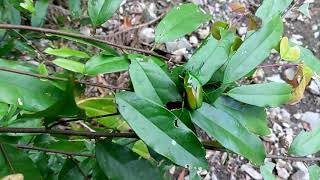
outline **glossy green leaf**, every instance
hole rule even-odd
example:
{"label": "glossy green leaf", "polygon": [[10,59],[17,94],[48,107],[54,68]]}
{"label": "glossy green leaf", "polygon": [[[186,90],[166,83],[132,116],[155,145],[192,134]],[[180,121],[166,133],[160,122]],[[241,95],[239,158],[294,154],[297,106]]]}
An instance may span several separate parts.
{"label": "glossy green leaf", "polygon": [[68,36],[64,35],[48,34],[46,35],[50,36],[54,36],[62,38],[79,43],[85,44],[87,45],[96,47],[101,49],[104,50],[110,54],[114,55],[115,56],[119,55],[118,54],[115,50],[106,44],[101,42],[97,42],[92,40],[84,40],[78,37]]}
{"label": "glossy green leaf", "polygon": [[222,96],[214,102],[214,106],[218,109],[223,111],[227,113],[239,122],[242,126],[246,127],[249,131],[258,135],[264,136],[270,134],[270,131],[268,127],[267,116],[265,109],[260,107],[250,105],[239,102],[228,97]]}
{"label": "glossy green leaf", "polygon": [[35,4],[35,12],[32,14],[31,21],[32,26],[35,26],[40,27],[44,25],[47,14],[49,2],[49,0],[37,0]]}
{"label": "glossy green leaf", "polygon": [[300,50],[301,50],[301,54],[300,59],[309,67],[315,72],[319,75],[320,75],[320,59],[315,56],[309,49],[299,46]]}
{"label": "glossy green leaf", "polygon": [[279,14],[280,13],[284,12],[289,6],[292,2],[294,0],[263,0],[263,2],[261,6],[257,10],[255,15],[260,18],[261,18],[264,24],[268,22],[272,19],[272,17]]}
{"label": "glossy green leaf", "polygon": [[155,40],[157,43],[161,43],[174,40],[183,36],[197,29],[202,24],[210,20],[211,19],[210,15],[207,14],[201,9],[197,5],[190,3],[181,5],[175,7],[169,11],[169,12],[162,20],[158,25],[156,28],[155,33]]}
{"label": "glossy green leaf", "polygon": [[12,24],[20,25],[21,23],[21,17],[20,13],[13,5],[10,1],[11,0],[4,0],[0,2],[0,21]]}
{"label": "glossy green leaf", "polygon": [[45,64],[44,63],[40,63],[42,64],[39,64],[38,69],[39,74],[45,75],[48,76],[49,74]]}
{"label": "glossy green leaf", "polygon": [[81,1],[77,0],[68,0],[68,8],[70,13],[72,17],[77,18],[81,15]]}
{"label": "glossy green leaf", "polygon": [[71,141],[65,140],[57,140],[43,147],[50,149],[58,150],[68,152],[79,153],[86,152],[88,150],[86,146],[86,141],[84,140],[73,140],[75,141],[69,140]]}
{"label": "glossy green leaf", "polygon": [[288,102],[291,98],[292,97],[291,95],[292,89],[290,85],[283,83],[263,83],[265,84],[244,85],[233,89],[228,92],[227,95],[239,101],[244,103],[262,107],[277,107]]}
{"label": "glossy green leaf", "polygon": [[116,100],[112,97],[104,97],[102,98],[96,97],[92,98],[89,98],[78,101],[77,104],[80,108],[85,110],[87,116],[90,117],[98,116],[103,115],[112,114],[117,112],[115,101]]}
{"label": "glossy green leaf", "polygon": [[209,136],[215,139],[226,148],[231,150],[244,156],[257,165],[262,165],[264,160],[265,156],[264,146],[261,141],[256,135],[252,134],[244,127],[239,123],[237,119],[227,113],[212,106],[206,103],[203,103],[202,107],[191,113],[192,120],[195,124],[208,133]]}
{"label": "glossy green leaf", "polygon": [[129,63],[128,59],[124,56],[117,57],[100,54],[93,57],[89,60],[87,62],[85,66],[86,68],[86,74],[90,75],[91,76],[95,76],[99,74],[111,73],[115,72],[119,72],[128,70],[129,64]]}
{"label": "glossy green leaf", "polygon": [[211,78],[214,73],[225,63],[226,63],[229,57],[230,49],[233,43],[233,41],[235,37],[234,33],[225,31],[220,40],[216,40],[210,35],[206,40],[188,61],[185,65],[185,68],[193,74],[197,76],[203,85],[207,83]]}
{"label": "glossy green leaf", "polygon": [[4,103],[0,103],[0,122],[1,120],[8,112],[9,108],[8,104]]}
{"label": "glossy green leaf", "polygon": [[305,156],[310,155],[316,153],[320,150],[319,137],[320,139],[320,127],[309,132],[304,131],[304,130],[299,133],[295,138],[290,146],[289,153],[293,155],[300,156]]}
{"label": "glossy green leaf", "polygon": [[229,24],[225,22],[221,21],[215,21],[211,27],[211,33],[214,38],[218,40],[222,39],[221,38],[221,31],[223,30],[227,30],[229,28]]}
{"label": "glossy green leaf", "polygon": [[84,64],[77,61],[66,59],[60,58],[56,58],[58,59],[53,60],[52,63],[63,68],[71,71],[80,73],[84,73],[85,69],[85,65]]}
{"label": "glossy green leaf", "polygon": [[24,2],[21,2],[20,5],[21,7],[27,10],[32,13],[36,10],[35,9],[33,5],[33,0],[24,0]]}
{"label": "glossy green leaf", "polygon": [[313,166],[308,167],[308,169],[310,180],[319,180],[320,178],[320,167],[316,165],[311,165]]}
{"label": "glossy green leaf", "polygon": [[131,63],[129,70],[130,77],[134,88],[137,95],[148,99],[162,105],[166,104],[168,102],[172,102],[181,101],[182,99],[175,84],[166,73],[162,68],[155,63],[151,61],[147,62],[141,61],[136,61],[136,60]]}
{"label": "glossy green leaf", "polygon": [[120,6],[123,0],[89,0],[88,3],[88,12],[92,22],[94,26],[100,25],[104,23],[113,16]]}
{"label": "glossy green leaf", "polygon": [[168,68],[168,66],[165,61],[157,57],[151,56],[147,56],[140,54],[128,54],[128,59],[130,59],[132,61],[152,61],[162,68],[162,69],[167,70]]}
{"label": "glossy green leaf", "polygon": [[24,179],[29,180],[40,180],[44,179],[41,176],[39,171],[35,165],[25,152],[10,145],[2,143],[0,143],[0,178],[2,178],[8,175],[12,174],[16,174],[18,173],[23,174],[24,178]]}
{"label": "glossy green leaf", "polygon": [[310,12],[309,9],[309,5],[311,4],[307,3],[303,3],[303,5],[301,5],[298,9],[302,14],[309,18],[311,18]]}
{"label": "glossy green leaf", "polygon": [[264,61],[264,59],[268,57],[272,49],[276,47],[279,42],[283,32],[283,25],[282,20],[279,16],[275,16],[272,20],[256,32],[254,33],[246,40],[243,43],[237,51],[231,58],[227,66],[225,71],[223,83],[227,84],[237,80],[244,76],[250,72],[258,65]]}
{"label": "glossy green leaf", "polygon": [[166,157],[176,164],[184,166],[188,165],[194,168],[200,168],[198,167],[207,168],[207,162],[205,158],[205,152],[203,147],[193,132],[189,129],[173,114],[165,108],[148,100],[140,98],[134,93],[130,92],[123,92],[116,95],[116,101],[121,114],[130,126],[147,145],[158,153]]}
{"label": "glossy green leaf", "polygon": [[275,164],[271,162],[267,162],[262,166],[260,166],[260,170],[262,177],[263,175],[264,180],[277,180],[276,176],[272,173],[274,168],[275,168]]}
{"label": "glossy green leaf", "polygon": [[201,83],[196,76],[192,75],[191,73],[187,72],[184,79],[184,85],[186,97],[188,105],[191,110],[194,110],[201,107],[203,102],[203,88]]}
{"label": "glossy green leaf", "polygon": [[61,57],[65,58],[70,57],[87,58],[89,58],[89,55],[86,53],[82,51],[77,50],[66,47],[63,47],[59,49],[46,48],[44,52],[48,54]]}
{"label": "glossy green leaf", "polygon": [[148,147],[146,145],[142,140],[139,140],[135,142],[132,148],[132,151],[136,153],[142,157],[146,159],[149,159],[151,157],[149,153]]}
{"label": "glossy green leaf", "polygon": [[143,159],[139,158],[139,156],[126,147],[111,142],[107,142],[99,141],[96,146],[96,158],[100,168],[109,179],[139,180],[146,179],[163,179],[157,167],[153,167],[149,162]]}
{"label": "glossy green leaf", "polygon": [[67,159],[64,164],[62,169],[61,170],[59,174],[58,180],[81,180],[85,179],[80,170],[77,164],[76,163],[78,162],[75,162],[76,160]]}
{"label": "glossy green leaf", "polygon": [[[42,81],[41,79],[29,76],[21,75],[4,71],[0,71],[0,102],[4,102],[8,104],[12,104],[16,105],[21,108],[30,111],[40,111],[45,109],[49,107],[61,99],[62,91],[57,88],[51,84],[47,81]],[[0,67],[4,67],[16,69],[21,70],[28,70],[32,69],[31,66],[25,66],[21,63],[16,63],[13,61],[0,60]],[[36,66],[34,66],[33,70],[36,70]]]}

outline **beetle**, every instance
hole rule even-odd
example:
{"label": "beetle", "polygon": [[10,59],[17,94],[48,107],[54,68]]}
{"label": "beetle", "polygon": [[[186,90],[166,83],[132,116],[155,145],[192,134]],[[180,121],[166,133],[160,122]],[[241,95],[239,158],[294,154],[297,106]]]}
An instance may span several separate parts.
{"label": "beetle", "polygon": [[186,74],[184,80],[184,86],[186,94],[188,104],[190,108],[190,109],[194,110],[199,108],[202,106],[203,100],[203,90],[202,85],[198,78],[190,73],[191,72],[186,72]]}

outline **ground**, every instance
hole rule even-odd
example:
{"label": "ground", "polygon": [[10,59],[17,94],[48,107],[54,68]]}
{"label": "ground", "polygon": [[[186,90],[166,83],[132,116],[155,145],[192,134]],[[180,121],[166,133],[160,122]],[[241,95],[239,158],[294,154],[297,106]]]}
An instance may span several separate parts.
{"label": "ground", "polygon": [[[114,33],[154,20],[173,6],[179,3],[188,1],[176,0],[127,0],[115,17],[104,24],[102,28],[98,28],[94,34],[91,26],[82,26],[78,25],[82,33],[90,35],[95,35],[111,41],[140,48],[151,49],[154,38],[154,30],[156,23],[124,33],[114,35]],[[296,135],[302,130],[311,130],[317,123],[317,119],[320,123],[320,81],[313,80],[301,102],[293,105],[286,105],[279,108],[267,109],[268,114],[269,126],[272,130],[272,135],[263,138],[268,154],[286,155],[288,147]],[[302,15],[296,10],[287,13],[285,21],[286,28],[285,34],[294,41],[303,45],[309,48],[320,58],[320,0],[307,0],[310,4],[311,19]],[[207,151],[207,155],[210,165],[210,170],[199,172],[204,179],[261,179],[258,169],[253,166],[245,159],[237,155],[230,153],[214,151]],[[209,32],[210,23],[203,26],[196,32],[189,35],[175,42],[163,45],[157,49],[179,55],[169,63],[180,63],[187,60],[195,49]],[[261,2],[258,0],[188,0],[200,4],[204,10],[212,15],[213,21],[222,20],[230,22],[234,22],[238,18],[236,14],[231,12],[229,5],[233,2],[238,2],[243,3],[253,12],[259,7]],[[276,165],[275,173],[279,179],[303,179],[308,177],[304,163],[279,160],[273,160]],[[274,67],[260,69],[256,72],[254,80],[258,82],[267,81],[275,81],[277,82],[285,80],[293,75],[293,69],[289,67]],[[127,87],[129,78],[127,73],[107,75],[91,80],[119,87]],[[89,96],[106,95],[111,92],[100,89],[91,89],[86,90]],[[243,36],[247,31],[246,24],[241,21],[236,24],[239,26],[238,33]],[[271,55],[263,64],[272,64],[280,59],[277,55]],[[63,10],[58,8],[50,12],[64,14]],[[176,175],[179,174],[179,170],[172,169],[170,172]],[[54,17],[53,13],[50,17]]]}

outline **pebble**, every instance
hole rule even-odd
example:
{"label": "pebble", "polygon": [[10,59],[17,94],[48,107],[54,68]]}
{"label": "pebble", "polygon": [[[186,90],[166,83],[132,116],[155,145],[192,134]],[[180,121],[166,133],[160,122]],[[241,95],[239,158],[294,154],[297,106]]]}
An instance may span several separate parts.
{"label": "pebble", "polygon": [[301,120],[306,122],[309,123],[309,124],[311,128],[312,129],[313,129],[317,128],[320,124],[320,113],[310,112],[306,112],[302,114],[301,119]]}
{"label": "pebble", "polygon": [[[282,108],[280,111],[281,116],[282,118],[280,119],[286,122],[289,122],[291,118],[291,114],[285,109]],[[284,125],[284,122],[283,125],[285,126],[287,125]],[[289,126],[290,128],[290,125]]]}
{"label": "pebble", "polygon": [[290,175],[286,169],[284,168],[283,168],[276,166],[276,169],[278,173],[278,176],[284,179],[288,179]]}
{"label": "pebble", "polygon": [[240,36],[242,36],[246,34],[247,32],[247,27],[240,27],[239,29],[238,27],[238,32]]}
{"label": "pebble", "polygon": [[210,31],[209,27],[208,27],[204,29],[199,29],[198,32],[200,39],[204,39],[209,35]]}
{"label": "pebble", "polygon": [[292,166],[298,170],[300,170],[304,172],[308,172],[308,170],[304,163],[302,162],[296,161],[298,162],[294,162],[293,161]]}
{"label": "pebble", "polygon": [[166,43],[166,47],[168,51],[168,52],[172,53],[180,49],[184,49],[188,50],[192,49],[192,45],[190,44],[186,38],[180,38],[182,39],[171,42],[166,42],[165,45]]}
{"label": "pebble", "polygon": [[285,81],[281,79],[280,74],[275,74],[277,75],[273,75],[270,77],[266,77],[266,80],[273,82],[281,83],[285,83]]}
{"label": "pebble", "polygon": [[91,34],[91,29],[90,28],[86,26],[82,26],[81,28],[80,26],[80,33],[86,35],[86,36],[90,36]]}
{"label": "pebble", "polygon": [[139,35],[139,39],[143,42],[149,44],[153,42],[154,42],[155,38],[155,32],[153,28],[144,28],[140,31]]}
{"label": "pebble", "polygon": [[296,73],[294,68],[289,68],[285,70],[284,73],[285,78],[289,80],[293,80],[295,75],[295,73]]}
{"label": "pebble", "polygon": [[308,172],[304,172],[300,170],[298,171],[292,175],[291,179],[294,180],[309,180],[310,178],[309,177],[309,173]]}
{"label": "pebble", "polygon": [[320,94],[320,80],[316,79],[315,79],[313,80],[312,80],[309,86],[308,87],[308,88],[312,94],[317,95],[319,96]]}
{"label": "pebble", "polygon": [[260,180],[262,179],[262,175],[257,171],[249,164],[245,164],[241,166],[241,170],[245,172],[253,178],[253,179]]}
{"label": "pebble", "polygon": [[190,43],[195,47],[198,46],[199,42],[196,36],[191,36],[189,39]]}
{"label": "pebble", "polygon": [[320,36],[320,32],[315,32],[314,34],[314,38],[316,38],[316,39]]}
{"label": "pebble", "polygon": [[157,13],[156,15],[157,8],[155,3],[150,3],[148,6],[148,8],[145,14],[146,14],[147,20],[149,20],[149,21],[154,19],[157,18]]}
{"label": "pebble", "polygon": [[262,137],[264,141],[270,142],[274,142],[278,141],[278,137],[273,133],[269,134],[271,135],[265,136]]}

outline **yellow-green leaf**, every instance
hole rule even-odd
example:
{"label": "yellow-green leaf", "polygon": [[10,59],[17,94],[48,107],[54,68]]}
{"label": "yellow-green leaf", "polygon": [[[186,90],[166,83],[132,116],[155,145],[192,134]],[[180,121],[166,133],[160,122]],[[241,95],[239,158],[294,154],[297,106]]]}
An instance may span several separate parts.
{"label": "yellow-green leaf", "polygon": [[287,37],[283,37],[280,44],[280,54],[282,59],[288,61],[295,61],[299,60],[300,56],[300,48],[298,46],[290,47],[288,38]]}

